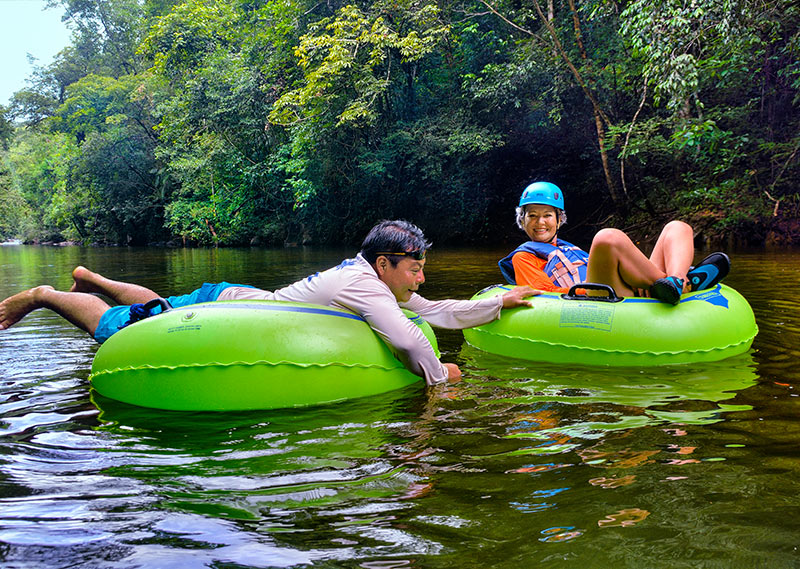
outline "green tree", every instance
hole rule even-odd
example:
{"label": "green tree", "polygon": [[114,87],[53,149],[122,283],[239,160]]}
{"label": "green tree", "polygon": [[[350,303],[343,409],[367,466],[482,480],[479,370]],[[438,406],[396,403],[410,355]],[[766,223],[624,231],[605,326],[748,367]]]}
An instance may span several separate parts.
{"label": "green tree", "polygon": [[3,164],[0,168],[0,241],[22,236],[25,229],[27,219],[30,214],[30,208],[14,184],[12,178],[10,171]]}
{"label": "green tree", "polygon": [[623,3],[465,0],[447,3],[412,0],[322,4],[304,0],[59,0],[73,27],[74,41],[48,67],[38,68],[7,112],[2,138],[8,146],[10,186],[28,204],[42,237],[139,243],[178,237],[187,243],[228,244],[297,242],[334,243],[356,241],[377,218],[406,217],[424,226],[439,243],[517,238],[508,216],[523,186],[533,179],[550,179],[567,189],[571,219],[588,220],[568,227],[593,233],[593,225],[612,221],[645,225],[678,215],[690,217],[701,230],[759,235],[787,230],[800,202],[795,186],[800,150],[799,10],[791,1],[707,0]]}
{"label": "green tree", "polygon": [[681,175],[678,194],[684,207],[700,213],[713,225],[729,230],[740,225],[766,225],[774,205],[775,218],[781,200],[796,201],[797,191],[789,182],[792,172],[797,172],[800,143],[797,112],[798,94],[798,8],[791,2],[777,1],[767,5],[746,0],[734,0],[721,3],[698,1],[692,3],[672,2],[653,4],[633,1],[623,13],[622,34],[632,47],[634,56],[642,63],[644,86],[652,89],[654,110],[662,107],[665,112],[650,115],[649,127],[669,131],[668,146]]}
{"label": "green tree", "polygon": [[277,240],[284,220],[291,215],[291,201],[283,197],[280,146],[284,141],[282,134],[270,128],[265,118],[276,95],[273,85],[285,83],[283,62],[289,59],[292,41],[281,34],[292,34],[297,6],[289,2],[269,3],[252,10],[216,3],[191,1],[184,3],[154,26],[140,51],[153,62],[152,72],[169,85],[169,97],[160,104],[157,130],[160,142],[157,152],[179,185],[166,219],[169,228],[184,239],[192,242],[222,244],[249,242],[253,238],[269,241]]}
{"label": "green tree", "polygon": [[7,118],[8,110],[6,107],[0,105],[0,149],[7,151],[13,138],[14,130],[12,121]]}
{"label": "green tree", "polygon": [[65,134],[42,134],[30,129],[17,129],[15,141],[6,156],[6,163],[10,174],[12,191],[22,197],[32,210],[32,223],[37,229],[36,234],[26,234],[25,238],[49,241],[76,237],[80,234],[72,220],[63,214],[62,204],[72,200],[66,187],[66,181],[69,175],[71,161],[78,153],[77,145]]}

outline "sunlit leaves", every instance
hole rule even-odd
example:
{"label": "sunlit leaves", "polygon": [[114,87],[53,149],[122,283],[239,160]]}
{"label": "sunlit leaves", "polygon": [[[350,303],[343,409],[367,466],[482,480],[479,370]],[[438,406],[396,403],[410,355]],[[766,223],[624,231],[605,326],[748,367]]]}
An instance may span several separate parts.
{"label": "sunlit leaves", "polygon": [[108,118],[124,112],[131,93],[136,85],[136,78],[129,78],[125,80],[119,80],[109,77],[90,74],[68,87],[64,103],[57,109],[56,113],[63,125],[63,129],[76,135],[81,139],[89,132],[99,130],[104,130]]}
{"label": "sunlit leaves", "polygon": [[213,0],[190,0],[176,6],[169,14],[157,20],[140,46],[140,52],[152,58],[154,71],[176,81],[192,72],[195,67],[202,63],[204,58],[218,49],[224,49],[235,40],[237,34],[236,15],[232,3]]}
{"label": "sunlit leaves", "polygon": [[368,125],[375,122],[381,109],[382,98],[387,91],[393,78],[392,65],[419,60],[431,52],[447,32],[447,26],[436,20],[437,8],[433,5],[424,4],[413,8],[406,24],[413,29],[405,33],[399,32],[382,17],[365,14],[357,6],[349,5],[341,9],[334,18],[326,19],[311,27],[311,32],[302,37],[295,53],[305,76],[299,87],[281,96],[270,115],[270,120],[276,124],[291,125],[303,120],[310,119],[342,125]]}

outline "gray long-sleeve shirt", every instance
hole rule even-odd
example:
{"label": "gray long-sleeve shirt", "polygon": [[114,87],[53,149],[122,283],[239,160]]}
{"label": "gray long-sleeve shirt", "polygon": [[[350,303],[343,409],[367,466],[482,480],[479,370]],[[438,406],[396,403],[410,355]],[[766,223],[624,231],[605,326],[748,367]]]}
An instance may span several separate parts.
{"label": "gray long-sleeve shirt", "polygon": [[217,300],[272,300],[311,303],[345,309],[360,315],[379,336],[392,348],[393,352],[412,372],[425,378],[428,385],[446,381],[448,375],[447,370],[437,358],[430,344],[419,328],[403,314],[401,306],[418,314],[434,326],[453,329],[461,329],[476,326],[499,318],[503,303],[501,295],[481,300],[451,300],[431,301],[414,293],[407,302],[399,304],[387,285],[380,280],[372,266],[359,254],[355,259],[347,259],[337,266],[322,272],[314,274],[273,292],[243,287],[229,287],[221,293]]}

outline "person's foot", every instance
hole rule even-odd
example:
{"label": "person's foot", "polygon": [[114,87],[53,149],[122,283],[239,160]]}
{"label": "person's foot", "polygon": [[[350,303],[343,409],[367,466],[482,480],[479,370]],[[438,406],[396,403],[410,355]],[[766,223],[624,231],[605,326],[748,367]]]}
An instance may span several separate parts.
{"label": "person's foot", "polygon": [[695,266],[691,268],[687,275],[690,285],[691,291],[703,290],[711,288],[720,282],[730,272],[730,261],[727,255],[721,252],[714,252],[708,256]]}
{"label": "person's foot", "polygon": [[684,280],[677,277],[672,276],[668,276],[657,280],[649,287],[650,296],[659,300],[665,302],[675,305],[679,302],[683,290]]}
{"label": "person's foot", "polygon": [[55,290],[51,286],[43,285],[22,292],[7,298],[0,303],[0,331],[9,328],[18,322],[25,316],[32,311],[42,306],[41,302],[39,298],[42,292]]}

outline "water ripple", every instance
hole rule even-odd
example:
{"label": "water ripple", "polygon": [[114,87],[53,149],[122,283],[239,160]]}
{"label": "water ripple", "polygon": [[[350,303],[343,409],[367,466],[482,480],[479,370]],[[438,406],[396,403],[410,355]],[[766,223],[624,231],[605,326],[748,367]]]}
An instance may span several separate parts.
{"label": "water ripple", "polygon": [[[761,331],[750,354],[715,364],[632,369],[537,365],[474,351],[457,332],[440,332],[443,350],[465,370],[462,382],[425,390],[418,388],[317,408],[241,413],[176,413],[137,408],[107,400],[93,392],[86,379],[96,347],[86,336],[46,311],[38,311],[0,336],[0,560],[8,568],[75,567],[94,569],[245,567],[492,567],[513,569],[529,565],[560,568],[566,565],[666,567],[700,565],[713,558],[722,566],[794,566],[799,525],[790,514],[800,488],[797,454],[799,399],[800,301],[774,295],[797,280],[798,272],[768,269],[793,267],[795,256],[737,257],[729,282],[753,302]],[[276,281],[275,266],[318,270],[316,253],[248,251],[150,251],[83,249],[57,252],[25,248],[37,268],[26,275],[0,251],[0,295],[66,272],[73,263],[94,264],[164,287],[223,270],[236,280]],[[471,255],[455,252],[431,258],[442,271],[427,284],[434,298],[469,295],[496,272],[495,257]]]}

